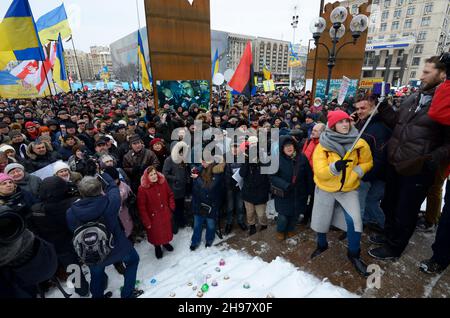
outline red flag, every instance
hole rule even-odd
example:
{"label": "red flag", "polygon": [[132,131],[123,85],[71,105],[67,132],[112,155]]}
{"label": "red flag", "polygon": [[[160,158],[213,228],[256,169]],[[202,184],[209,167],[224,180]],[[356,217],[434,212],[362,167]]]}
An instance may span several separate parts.
{"label": "red flag", "polygon": [[251,43],[250,40],[247,44],[240,62],[238,67],[235,72],[232,78],[228,84],[231,87],[238,92],[247,96],[251,97],[251,93],[254,86],[254,72],[253,67],[252,50]]}

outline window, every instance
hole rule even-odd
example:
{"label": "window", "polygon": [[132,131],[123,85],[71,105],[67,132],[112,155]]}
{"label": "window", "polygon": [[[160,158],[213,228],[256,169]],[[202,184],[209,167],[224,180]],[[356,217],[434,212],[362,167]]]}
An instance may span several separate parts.
{"label": "window", "polygon": [[409,4],[411,4],[415,3],[416,0],[409,0],[408,3]]}
{"label": "window", "polygon": [[380,40],[385,38],[385,36],[384,35],[380,35],[379,34],[378,39],[380,39]]}
{"label": "window", "polygon": [[425,17],[423,17],[421,22],[421,26],[429,26],[431,22],[431,17],[429,16]]}
{"label": "window", "polygon": [[392,27],[391,30],[398,30],[399,28],[399,21],[395,21],[392,23]]}
{"label": "window", "polygon": [[385,0],[384,3],[384,7],[386,8],[390,6],[391,4],[391,0]]}
{"label": "window", "polygon": [[410,74],[410,78],[414,78],[413,79],[416,77],[416,71],[412,71]]}
{"label": "window", "polygon": [[417,54],[422,54],[423,52],[424,45],[423,44],[419,44],[415,46],[414,53]]}
{"label": "window", "polygon": [[388,19],[389,15],[389,10],[385,10],[384,12],[383,10],[382,16],[382,20],[384,20]]}
{"label": "window", "polygon": [[390,40],[393,40],[397,38],[397,35],[398,34],[394,33],[390,35]]}
{"label": "window", "polygon": [[397,0],[396,4],[398,5],[396,6],[402,6],[404,2],[404,0]]}
{"label": "window", "polygon": [[412,65],[415,66],[421,65],[420,64],[420,57],[414,57],[412,61]]}
{"label": "window", "polygon": [[412,26],[412,19],[407,19],[406,21],[405,19],[404,28],[411,28]]}
{"label": "window", "polygon": [[425,41],[427,33],[426,31],[421,31],[418,33],[417,40],[420,41]]}
{"label": "window", "polygon": [[353,15],[357,15],[359,12],[359,8],[357,4],[353,4],[355,5],[352,5],[350,12]]}
{"label": "window", "polygon": [[407,11],[407,15],[410,16],[410,15],[414,15],[415,11],[415,7],[413,6],[409,6],[411,7],[408,7]]}
{"label": "window", "polygon": [[373,0],[373,4],[379,4],[379,1],[381,0]]}
{"label": "window", "polygon": [[433,7],[433,3],[427,3],[424,8],[424,14],[428,14],[432,12]]}
{"label": "window", "polygon": [[371,71],[363,71],[363,78],[367,78],[372,77],[373,72]]}
{"label": "window", "polygon": [[380,32],[382,32],[386,31],[387,27],[387,23],[381,23],[380,28]]}
{"label": "window", "polygon": [[394,12],[394,18],[400,18],[401,16],[401,11],[403,10],[399,9],[396,9]]}

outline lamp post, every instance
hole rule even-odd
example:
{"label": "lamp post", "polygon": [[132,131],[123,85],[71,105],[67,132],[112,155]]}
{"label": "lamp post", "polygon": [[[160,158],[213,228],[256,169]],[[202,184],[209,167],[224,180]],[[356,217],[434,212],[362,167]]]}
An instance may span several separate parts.
{"label": "lamp post", "polygon": [[325,30],[327,26],[326,20],[322,17],[318,17],[311,22],[310,30],[314,37],[316,48],[320,45],[326,49],[328,54],[328,74],[325,95],[325,101],[324,105],[327,105],[328,101],[332,72],[333,69],[336,64],[336,60],[339,53],[342,48],[350,44],[356,44],[358,39],[368,26],[368,16],[361,14],[354,16],[350,24],[350,30],[352,33],[353,40],[345,43],[338,47],[339,40],[345,35],[346,31],[344,24],[349,13],[345,7],[339,6],[334,9],[330,15],[330,19],[332,23],[329,33],[332,43],[331,49],[323,43],[319,42],[320,38]]}
{"label": "lamp post", "polygon": [[[297,6],[294,7],[295,13],[295,14],[293,17],[291,25],[293,29],[293,35],[292,50],[294,50],[295,40],[296,30],[298,26],[299,22],[299,17],[297,14]],[[290,90],[292,90],[293,84],[292,86],[293,76],[293,69],[292,64],[290,68],[290,73],[289,82]]]}

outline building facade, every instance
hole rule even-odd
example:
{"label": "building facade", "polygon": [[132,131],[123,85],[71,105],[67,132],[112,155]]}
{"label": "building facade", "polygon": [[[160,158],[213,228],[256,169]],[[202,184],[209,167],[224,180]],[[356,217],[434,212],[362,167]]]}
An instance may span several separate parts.
{"label": "building facade", "polygon": [[[450,44],[450,0],[373,0],[372,3],[370,23],[364,65],[362,71],[362,78],[375,77],[381,78],[395,86],[402,86],[417,82],[420,78],[421,72],[427,58],[449,50]],[[357,14],[358,5],[368,1],[360,0],[351,0],[342,2],[349,9],[352,14]]]}
{"label": "building facade", "polygon": [[92,60],[92,64],[94,77],[98,80],[101,79],[100,75],[106,66],[110,75],[113,71],[112,64],[112,60],[110,51],[109,47],[101,46],[91,46],[90,49],[90,57]]}
{"label": "building facade", "polygon": [[[93,69],[93,63],[90,54],[79,50],[76,51],[76,55],[72,49],[66,49],[64,52],[66,68],[69,75],[73,81],[80,81],[81,79],[84,81],[90,81],[95,79]],[[78,60],[78,66],[76,65]]]}

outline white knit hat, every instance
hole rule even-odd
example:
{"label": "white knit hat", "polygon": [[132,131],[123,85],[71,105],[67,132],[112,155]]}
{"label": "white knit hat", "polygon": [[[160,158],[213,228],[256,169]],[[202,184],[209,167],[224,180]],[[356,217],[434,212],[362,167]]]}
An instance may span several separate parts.
{"label": "white knit hat", "polygon": [[0,152],[13,151],[15,154],[15,150],[12,146],[8,145],[4,145],[0,146]]}
{"label": "white knit hat", "polygon": [[16,163],[12,163],[10,164],[9,164],[5,167],[4,172],[4,173],[9,174],[9,172],[13,170],[18,168],[25,172],[25,169],[23,165]]}
{"label": "white knit hat", "polygon": [[70,170],[70,169],[69,165],[62,161],[59,161],[55,163],[53,169],[54,175],[55,175],[60,171],[64,169],[66,169]]}

